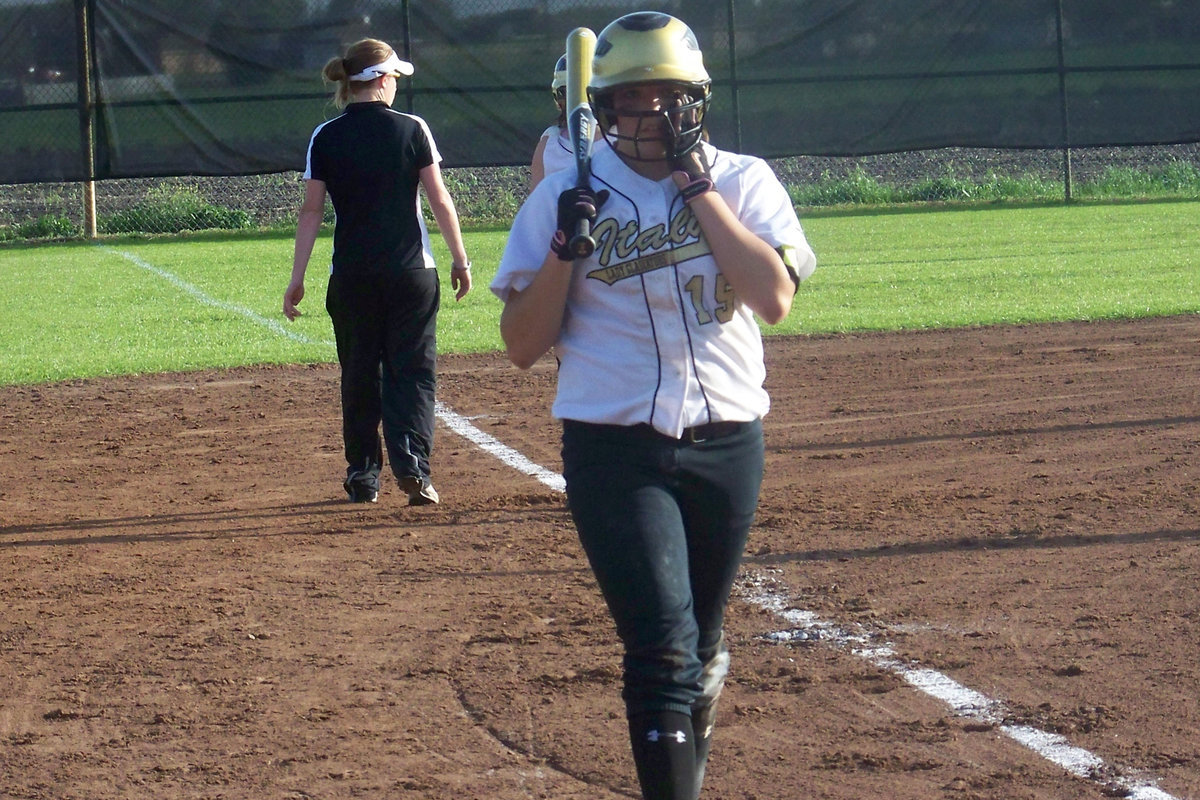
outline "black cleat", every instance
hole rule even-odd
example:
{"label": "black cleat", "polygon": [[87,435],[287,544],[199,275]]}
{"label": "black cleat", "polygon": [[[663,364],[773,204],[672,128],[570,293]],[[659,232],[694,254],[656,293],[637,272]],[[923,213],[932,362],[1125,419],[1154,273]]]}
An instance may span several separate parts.
{"label": "black cleat", "polygon": [[358,503],[376,503],[379,492],[379,483],[377,477],[363,471],[350,471],[343,484],[351,502]]}
{"label": "black cleat", "polygon": [[437,504],[441,501],[438,494],[428,478],[413,476],[405,476],[398,479],[400,488],[409,496],[409,505],[418,506]]}

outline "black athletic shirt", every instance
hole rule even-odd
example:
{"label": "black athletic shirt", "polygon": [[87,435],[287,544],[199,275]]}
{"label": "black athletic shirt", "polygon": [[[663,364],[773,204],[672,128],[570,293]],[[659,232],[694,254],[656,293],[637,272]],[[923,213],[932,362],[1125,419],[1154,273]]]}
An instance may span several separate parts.
{"label": "black athletic shirt", "polygon": [[304,177],[324,181],[337,217],[334,231],[333,270],[363,273],[426,268],[418,195],[420,170],[440,160],[427,125],[421,118],[393,110],[381,101],[349,104],[341,115],[318,126],[311,136]]}

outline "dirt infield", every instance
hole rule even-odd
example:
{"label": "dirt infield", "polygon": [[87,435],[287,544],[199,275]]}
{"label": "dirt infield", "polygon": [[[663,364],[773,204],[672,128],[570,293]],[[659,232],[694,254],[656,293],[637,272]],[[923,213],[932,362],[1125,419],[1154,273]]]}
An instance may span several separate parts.
{"label": "dirt infield", "polygon": [[[0,389],[0,797],[45,800],[127,798],[553,798],[560,800],[637,797],[619,700],[619,651],[559,493],[441,425],[434,460],[441,507],[408,509],[391,483],[374,507],[344,503],[335,368],[319,366],[151,376]],[[734,658],[704,798],[750,800],[1200,798],[1200,317],[1155,320],[768,340],[767,481],[729,628]],[[522,373],[492,355],[442,358],[440,400],[476,427],[549,471],[560,469],[549,359]],[[922,668],[998,703],[985,714],[954,710],[904,678]],[[1011,735],[1027,729],[1094,757],[1077,775]]]}

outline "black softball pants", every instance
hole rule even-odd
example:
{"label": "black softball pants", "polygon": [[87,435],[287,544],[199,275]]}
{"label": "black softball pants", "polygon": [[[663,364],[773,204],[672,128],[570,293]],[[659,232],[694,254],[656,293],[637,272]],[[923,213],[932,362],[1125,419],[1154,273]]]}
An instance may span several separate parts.
{"label": "black softball pants", "polygon": [[436,324],[440,298],[440,283],[435,269],[419,269],[357,275],[336,270],[330,276],[326,304],[333,325],[341,371],[341,395],[345,457],[350,469],[378,473],[382,465],[380,430],[394,476],[429,476],[435,417],[436,367]]}
{"label": "black softball pants", "polygon": [[723,425],[718,436],[698,442],[671,439],[646,426],[610,426],[564,420],[562,460],[569,506],[583,546],[624,647],[624,700],[628,716],[660,712],[692,713],[693,703],[702,697],[703,665],[717,659],[727,603],[754,517],[762,479],[764,455],[761,421]]}

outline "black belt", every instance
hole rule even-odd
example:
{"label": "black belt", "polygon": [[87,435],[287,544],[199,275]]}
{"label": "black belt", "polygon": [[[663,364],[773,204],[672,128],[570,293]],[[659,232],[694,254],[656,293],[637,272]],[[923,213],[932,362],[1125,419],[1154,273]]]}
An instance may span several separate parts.
{"label": "black belt", "polygon": [[701,442],[723,438],[743,431],[749,423],[733,421],[719,421],[691,427],[684,430],[680,438],[681,440],[693,442]]}
{"label": "black belt", "polygon": [[567,419],[563,424],[582,425],[595,429],[606,429],[618,433],[653,439],[697,443],[724,438],[743,431],[752,424],[751,422],[723,421],[709,423],[686,428],[678,439],[662,433],[649,424],[643,423],[627,426],[596,423],[584,423]]}

